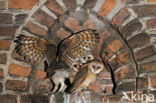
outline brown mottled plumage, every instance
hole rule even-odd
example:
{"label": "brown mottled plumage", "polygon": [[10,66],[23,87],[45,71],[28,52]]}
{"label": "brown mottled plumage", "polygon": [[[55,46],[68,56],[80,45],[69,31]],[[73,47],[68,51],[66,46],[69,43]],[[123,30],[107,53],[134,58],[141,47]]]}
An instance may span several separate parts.
{"label": "brown mottled plumage", "polygon": [[[33,64],[34,63],[38,63],[43,60],[46,60],[48,65],[48,67],[47,71],[48,75],[54,83],[55,85],[53,93],[58,92],[56,91],[63,92],[65,89],[65,79],[75,75],[79,70],[79,66],[80,67],[88,61],[95,59],[91,53],[92,50],[95,46],[99,40],[99,34],[95,31],[97,30],[85,30],[76,33],[62,41],[58,46],[58,50],[56,50],[56,47],[52,44],[48,40],[36,37],[25,36],[23,35],[19,35],[15,41],[17,45],[16,46],[17,53],[18,53],[22,56],[28,61]],[[58,51],[58,53],[56,56],[56,52]],[[75,73],[72,73],[73,69]]]}

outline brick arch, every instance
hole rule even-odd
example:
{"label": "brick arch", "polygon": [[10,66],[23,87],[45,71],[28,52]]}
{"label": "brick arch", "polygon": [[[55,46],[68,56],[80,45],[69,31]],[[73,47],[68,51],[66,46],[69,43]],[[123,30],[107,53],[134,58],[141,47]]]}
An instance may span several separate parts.
{"label": "brick arch", "polygon": [[[4,39],[2,41],[0,37],[0,43],[7,45],[5,46],[0,46],[0,50],[2,50],[2,53],[0,53],[0,69],[0,75],[5,81],[0,82],[0,86],[4,90],[0,90],[1,98],[9,98],[16,102],[17,100],[22,103],[26,101],[34,101],[49,102],[49,96],[43,94],[51,88],[51,86],[48,80],[39,81],[47,75],[41,68],[43,67],[38,67],[39,69],[35,71],[20,57],[13,51],[14,45],[11,41],[13,41],[13,37],[23,33],[27,35],[35,35],[43,37],[48,38],[56,45],[65,38],[69,36],[73,33],[83,29],[98,29],[101,36],[100,42],[93,53],[98,60],[102,58],[106,66],[109,71],[105,70],[100,73],[97,78],[96,82],[92,83],[88,88],[91,94],[90,97],[92,101],[98,100],[95,97],[102,100],[109,99],[115,102],[120,101],[122,96],[122,91],[128,92],[131,91],[142,91],[150,93],[155,93],[155,89],[156,85],[154,81],[156,80],[155,73],[156,71],[155,66],[156,68],[155,54],[156,52],[155,47],[155,31],[156,27],[155,22],[156,22],[155,13],[155,4],[147,3],[155,0],[147,0],[146,5],[141,4],[138,5],[134,3],[140,3],[140,0],[121,0],[121,3],[126,4],[117,14],[117,10],[113,15],[113,18],[111,22],[106,22],[105,17],[114,12],[118,4],[115,0],[105,0],[105,2],[100,2],[103,0],[85,0],[84,3],[80,2],[77,0],[61,0],[64,2],[53,0],[47,0],[40,2],[37,0],[35,0],[31,3],[32,0],[24,0],[20,1],[15,5],[14,1],[10,0],[10,1],[8,6],[0,6],[0,8],[4,12],[0,14],[3,15],[0,23],[0,31],[2,31],[2,36]],[[118,95],[114,95],[112,92],[113,85],[112,78],[115,85],[113,91]],[[3,3],[6,5],[8,4],[4,1],[0,1],[0,4]],[[16,95],[17,94],[21,94],[17,97],[11,95]],[[24,5],[25,1],[29,4]],[[8,10],[7,13],[4,13],[5,10]],[[30,84],[34,81],[34,85]],[[15,30],[18,32],[15,35]],[[10,95],[6,95],[8,92]],[[20,30],[16,29],[19,27]],[[108,6],[111,5],[111,8]],[[6,18],[7,20],[3,19]]]}

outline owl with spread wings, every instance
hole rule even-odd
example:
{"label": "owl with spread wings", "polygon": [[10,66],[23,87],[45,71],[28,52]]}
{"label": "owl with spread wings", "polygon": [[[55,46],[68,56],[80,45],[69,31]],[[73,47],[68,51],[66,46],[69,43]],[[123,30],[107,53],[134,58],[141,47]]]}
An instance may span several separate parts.
{"label": "owl with spread wings", "polygon": [[[21,35],[20,34],[14,42],[16,43],[16,48],[15,48],[17,52],[20,56],[24,57],[24,59],[32,64],[36,63],[40,63],[41,61],[45,61],[46,67],[45,69],[47,73],[47,78],[48,76],[51,80],[53,85],[52,92],[52,93],[61,92],[65,92],[63,91],[68,90],[71,92],[75,90],[80,86],[86,88],[82,85],[86,84],[83,82],[86,82],[87,86],[89,82],[88,78],[91,77],[95,78],[94,74],[95,75],[100,72],[103,68],[103,66],[101,66],[97,67],[97,64],[102,65],[101,63],[97,62],[98,63],[92,62],[94,63],[91,62],[87,64],[88,61],[92,61],[94,58],[91,52],[95,47],[98,42],[100,37],[96,30],[84,30],[76,33],[65,39],[56,47],[56,46],[52,44],[50,40],[37,37],[33,37]],[[67,84],[71,84],[70,88],[67,87]],[[87,72],[89,75],[85,75]],[[92,76],[90,76],[91,73]],[[88,67],[87,69],[85,68]]]}

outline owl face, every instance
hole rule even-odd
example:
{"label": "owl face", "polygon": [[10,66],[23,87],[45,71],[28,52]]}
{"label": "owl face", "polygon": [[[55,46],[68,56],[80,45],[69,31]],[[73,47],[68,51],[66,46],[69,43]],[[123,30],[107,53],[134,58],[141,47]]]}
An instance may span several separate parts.
{"label": "owl face", "polygon": [[103,70],[104,66],[101,62],[98,62],[94,61],[89,64],[91,65],[89,65],[91,70],[94,75],[95,73],[95,75],[99,73]]}

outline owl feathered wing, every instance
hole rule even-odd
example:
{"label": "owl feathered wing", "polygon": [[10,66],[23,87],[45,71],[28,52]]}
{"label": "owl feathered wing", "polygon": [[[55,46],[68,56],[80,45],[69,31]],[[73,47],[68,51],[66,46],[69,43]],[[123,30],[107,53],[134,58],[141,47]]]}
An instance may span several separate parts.
{"label": "owl feathered wing", "polygon": [[47,42],[45,39],[43,39],[36,37],[25,36],[21,34],[21,36],[20,34],[14,42],[16,42],[16,48],[15,48],[17,52],[20,56],[24,57],[24,59],[28,62],[33,63],[31,64],[35,63],[38,63],[43,60],[44,60],[46,56],[46,52],[48,51]]}
{"label": "owl feathered wing", "polygon": [[64,62],[67,66],[72,68],[73,65],[79,62],[81,58],[87,56],[90,52],[91,54],[92,49],[95,47],[99,40],[99,34],[95,32],[97,31],[95,30],[83,30],[85,31],[81,31],[74,34],[68,38],[66,39],[60,44],[59,49],[59,56],[58,56],[60,60]]}

